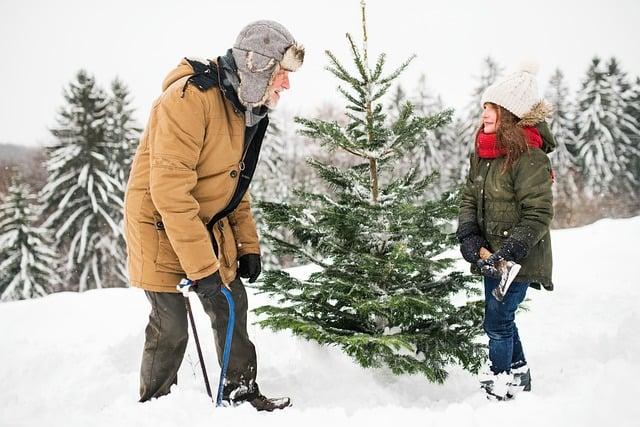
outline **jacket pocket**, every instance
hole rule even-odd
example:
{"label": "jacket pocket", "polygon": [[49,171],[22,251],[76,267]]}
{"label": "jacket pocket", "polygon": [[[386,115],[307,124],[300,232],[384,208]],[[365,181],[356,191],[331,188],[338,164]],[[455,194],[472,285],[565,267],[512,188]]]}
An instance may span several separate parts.
{"label": "jacket pocket", "polygon": [[219,250],[220,254],[220,260],[226,268],[231,268],[234,263],[237,262],[237,249],[234,235],[231,227],[227,219],[223,219],[214,226],[218,228],[220,236],[220,246]]}
{"label": "jacket pocket", "polygon": [[511,222],[495,221],[487,221],[485,229],[486,239],[490,243],[492,252],[494,252],[500,249],[504,240],[511,236],[511,233],[515,225],[515,224]]}
{"label": "jacket pocket", "polygon": [[161,272],[177,273],[180,274],[184,272],[177,256],[171,245],[170,241],[167,235],[160,216],[154,216],[156,232],[157,234],[157,252],[155,260],[155,270]]}

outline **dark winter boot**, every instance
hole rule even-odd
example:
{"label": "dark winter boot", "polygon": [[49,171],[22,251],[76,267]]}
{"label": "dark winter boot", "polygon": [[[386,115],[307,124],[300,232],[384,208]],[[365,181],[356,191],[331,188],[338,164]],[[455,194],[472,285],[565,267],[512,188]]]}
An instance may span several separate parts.
{"label": "dark winter boot", "polygon": [[290,398],[286,397],[276,398],[268,398],[260,393],[259,389],[256,383],[251,383],[249,387],[245,386],[240,386],[229,384],[226,385],[223,392],[225,404],[229,406],[237,406],[247,402],[251,404],[257,411],[266,411],[270,412],[279,409],[283,409],[291,405]]}
{"label": "dark winter boot", "polygon": [[258,396],[248,402],[258,411],[266,411],[270,412],[279,409],[283,409],[292,405],[289,397],[272,398],[268,398],[260,393]]}

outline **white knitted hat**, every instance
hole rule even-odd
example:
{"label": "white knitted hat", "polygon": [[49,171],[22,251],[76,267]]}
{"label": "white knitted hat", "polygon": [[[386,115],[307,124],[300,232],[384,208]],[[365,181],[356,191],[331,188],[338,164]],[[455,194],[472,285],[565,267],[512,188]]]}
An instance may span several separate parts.
{"label": "white knitted hat", "polygon": [[538,67],[536,63],[532,62],[528,62],[522,64],[517,71],[497,81],[488,87],[484,92],[481,99],[481,106],[488,102],[496,104],[506,109],[521,119],[542,101],[539,95],[536,77]]}

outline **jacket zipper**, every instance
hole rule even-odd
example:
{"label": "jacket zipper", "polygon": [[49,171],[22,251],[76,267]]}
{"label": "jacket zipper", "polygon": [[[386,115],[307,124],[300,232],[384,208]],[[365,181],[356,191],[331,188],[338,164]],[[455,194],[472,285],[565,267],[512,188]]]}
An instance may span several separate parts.
{"label": "jacket zipper", "polygon": [[483,177],[482,196],[482,210],[481,215],[482,223],[485,233],[487,233],[487,230],[485,214],[486,186],[488,174],[490,169],[492,165],[492,162],[488,161],[487,162],[487,167],[484,178]]}
{"label": "jacket zipper", "polygon": [[[217,213],[223,212],[228,206],[234,195],[235,194],[240,182],[240,177],[241,173],[239,173],[234,188],[229,197],[223,206],[225,206]],[[252,141],[249,141],[244,149],[244,152],[238,165],[240,172],[241,172],[245,169],[245,165],[244,161],[245,159]],[[216,212],[212,218],[214,218],[217,214]],[[244,139],[244,132],[243,134],[243,141]],[[246,134],[246,127],[245,132]]]}

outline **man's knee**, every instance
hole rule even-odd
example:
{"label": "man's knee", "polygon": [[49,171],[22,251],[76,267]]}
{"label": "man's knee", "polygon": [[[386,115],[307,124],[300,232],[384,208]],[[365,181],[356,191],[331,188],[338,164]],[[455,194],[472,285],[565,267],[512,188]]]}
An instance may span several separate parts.
{"label": "man's knee", "polygon": [[153,336],[162,345],[177,348],[185,344],[188,338],[186,311],[184,304],[183,297],[177,294],[147,292],[152,306],[152,312],[149,325],[147,329],[147,334]]}

